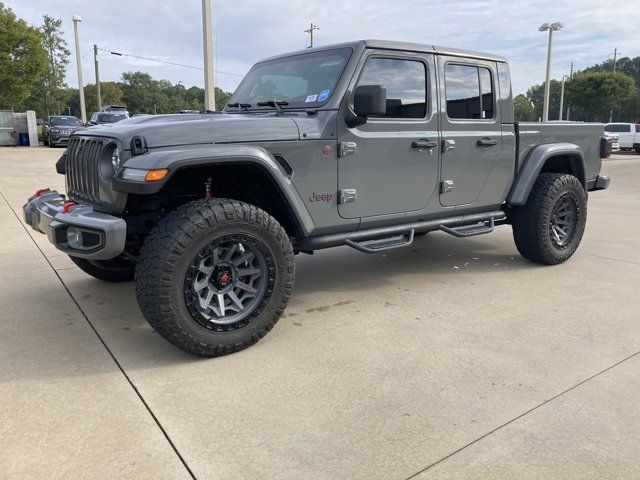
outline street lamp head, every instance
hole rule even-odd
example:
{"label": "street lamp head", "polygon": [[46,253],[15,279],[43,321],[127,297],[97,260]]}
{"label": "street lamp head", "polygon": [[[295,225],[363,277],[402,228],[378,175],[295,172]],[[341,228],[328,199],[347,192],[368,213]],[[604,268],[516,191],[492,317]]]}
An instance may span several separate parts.
{"label": "street lamp head", "polygon": [[82,17],[78,15],[74,15],[73,17],[73,21],[76,22],[80,22],[82,21]]}
{"label": "street lamp head", "polygon": [[563,23],[559,22],[555,22],[553,23],[545,23],[540,26],[538,30],[541,31],[549,31],[547,30],[557,31],[563,28],[565,28],[564,27]]}

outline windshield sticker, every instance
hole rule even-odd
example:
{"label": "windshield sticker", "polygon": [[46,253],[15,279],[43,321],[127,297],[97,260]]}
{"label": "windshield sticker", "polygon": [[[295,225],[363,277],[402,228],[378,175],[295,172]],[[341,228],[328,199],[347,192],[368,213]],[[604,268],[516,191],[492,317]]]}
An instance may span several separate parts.
{"label": "windshield sticker", "polygon": [[317,101],[321,102],[326,100],[329,96],[330,92],[330,89],[325,89],[321,91],[317,98]]}
{"label": "windshield sticker", "polygon": [[311,95],[307,96],[305,103],[311,102],[315,102],[318,96],[318,95],[313,94],[315,95]]}

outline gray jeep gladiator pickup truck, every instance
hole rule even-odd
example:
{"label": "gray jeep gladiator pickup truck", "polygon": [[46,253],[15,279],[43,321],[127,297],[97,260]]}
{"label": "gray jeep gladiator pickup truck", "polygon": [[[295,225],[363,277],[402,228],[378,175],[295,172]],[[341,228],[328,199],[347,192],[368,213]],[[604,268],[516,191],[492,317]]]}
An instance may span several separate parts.
{"label": "gray jeep gladiator pickup truck", "polygon": [[504,57],[434,46],[370,40],[310,49],[262,60],[249,71],[222,112],[134,117],[114,124],[76,130],[56,169],[66,175],[66,196],[49,189],[38,190],[24,206],[24,218],[89,275],[111,282],[134,280],[139,306],[151,326],[172,344],[195,355],[218,356],[246,348],[270,331],[285,309],[294,281],[294,254],[343,245],[369,254],[410,245],[416,236],[437,229],[459,238],[488,233],[497,225],[510,224],[518,251],[532,261],[554,265],[571,258],[581,240],[586,223],[587,191],[608,188],[609,178],[600,174],[601,159],[610,155],[602,124],[576,123],[515,123],[508,64]]}

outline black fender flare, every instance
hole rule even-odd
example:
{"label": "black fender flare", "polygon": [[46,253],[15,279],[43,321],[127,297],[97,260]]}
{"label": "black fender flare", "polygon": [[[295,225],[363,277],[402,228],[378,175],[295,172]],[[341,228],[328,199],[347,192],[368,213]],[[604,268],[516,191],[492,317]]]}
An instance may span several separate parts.
{"label": "black fender flare", "polygon": [[583,152],[580,146],[570,143],[555,143],[551,144],[539,145],[531,149],[526,158],[522,167],[517,174],[513,185],[507,197],[507,204],[512,205],[524,205],[537,179],[545,164],[549,159],[560,156],[569,157],[577,162],[579,179],[586,191],[585,166]]}
{"label": "black fender flare", "polygon": [[227,144],[216,144],[193,147],[176,147],[159,150],[152,150],[142,155],[132,157],[125,162],[124,167],[129,168],[148,170],[155,169],[169,169],[168,175],[160,181],[154,182],[139,182],[122,179],[123,168],[112,180],[114,190],[127,193],[148,195],[160,191],[177,172],[183,169],[191,167],[228,164],[250,164],[259,166],[272,178],[294,216],[295,220],[304,236],[308,236],[314,231],[314,223],[305,205],[286,172],[267,150],[261,147],[253,145]]}

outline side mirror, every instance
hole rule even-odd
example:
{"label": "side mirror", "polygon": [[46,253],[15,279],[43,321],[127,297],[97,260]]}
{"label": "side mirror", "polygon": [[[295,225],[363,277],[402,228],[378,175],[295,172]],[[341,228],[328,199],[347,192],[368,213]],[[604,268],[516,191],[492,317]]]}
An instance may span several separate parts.
{"label": "side mirror", "polygon": [[366,123],[369,116],[383,116],[386,112],[386,101],[387,91],[386,86],[380,85],[361,85],[355,88],[353,96],[354,104],[353,108],[355,115],[349,115],[346,119],[347,125],[352,128]]}

